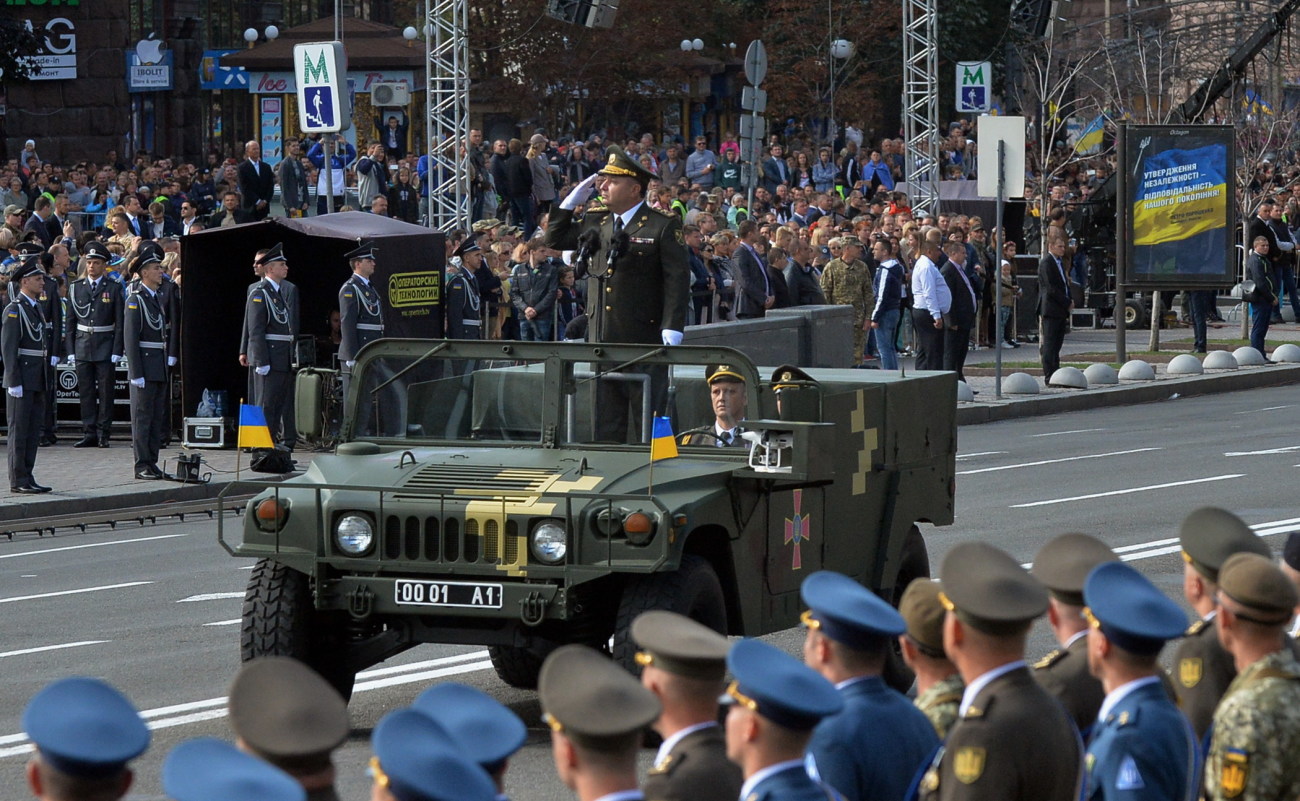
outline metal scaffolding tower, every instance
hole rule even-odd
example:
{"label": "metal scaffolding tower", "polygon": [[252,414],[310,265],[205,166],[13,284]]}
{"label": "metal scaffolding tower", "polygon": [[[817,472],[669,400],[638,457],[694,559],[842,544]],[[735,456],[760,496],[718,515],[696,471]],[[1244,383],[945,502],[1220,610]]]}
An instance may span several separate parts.
{"label": "metal scaffolding tower", "polygon": [[427,149],[429,160],[429,225],[436,230],[468,229],[470,218],[470,198],[468,153],[462,151],[468,144],[469,122],[469,91],[468,0],[430,0],[426,28],[426,90],[428,122]]}
{"label": "metal scaffolding tower", "polygon": [[939,213],[939,146],[936,0],[903,0],[903,36],[904,70],[903,105],[906,177],[911,191],[910,201],[914,212]]}

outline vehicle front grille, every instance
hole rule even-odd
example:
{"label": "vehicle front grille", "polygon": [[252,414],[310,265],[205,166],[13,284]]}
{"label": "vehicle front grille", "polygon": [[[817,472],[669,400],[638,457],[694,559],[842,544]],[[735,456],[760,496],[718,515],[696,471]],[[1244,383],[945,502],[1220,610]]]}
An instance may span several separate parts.
{"label": "vehicle front grille", "polygon": [[512,519],[504,520],[491,516],[450,516],[440,520],[438,516],[387,515],[384,522],[383,554],[386,559],[504,567],[520,567],[526,564],[527,549],[523,545],[518,522]]}

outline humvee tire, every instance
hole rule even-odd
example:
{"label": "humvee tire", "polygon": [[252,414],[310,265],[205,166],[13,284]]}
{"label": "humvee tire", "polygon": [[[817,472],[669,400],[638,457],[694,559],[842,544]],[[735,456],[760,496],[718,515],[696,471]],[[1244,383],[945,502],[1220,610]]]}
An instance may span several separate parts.
{"label": "humvee tire", "polygon": [[713,567],[705,558],[692,554],[683,554],[678,571],[640,575],[628,581],[620,599],[611,649],[613,660],[635,675],[641,675],[635,659],[638,647],[630,635],[631,624],[643,611],[666,610],[684,615],[724,635],[728,633],[726,606],[721,584]]}
{"label": "humvee tire", "polygon": [[500,679],[510,686],[520,689],[531,690],[537,688],[541,666],[546,656],[555,648],[549,647],[543,649],[503,645],[488,647],[488,653],[495,672]]}
{"label": "humvee tire", "polygon": [[340,659],[345,654],[332,636],[341,628],[318,621],[319,613],[313,608],[310,585],[307,576],[283,564],[262,558],[256,564],[251,574],[242,609],[241,648],[241,663],[258,657],[276,655],[293,657],[315,670],[337,690],[345,701],[350,701],[357,671],[348,668]]}
{"label": "humvee tire", "polygon": [[[930,577],[930,568],[928,554],[923,537],[918,527],[914,523],[905,536],[898,574],[890,604],[897,608],[904,592],[909,584],[917,578]],[[887,684],[897,690],[906,693],[914,683],[915,675],[903,660],[899,643],[895,640],[885,665],[883,676]]]}

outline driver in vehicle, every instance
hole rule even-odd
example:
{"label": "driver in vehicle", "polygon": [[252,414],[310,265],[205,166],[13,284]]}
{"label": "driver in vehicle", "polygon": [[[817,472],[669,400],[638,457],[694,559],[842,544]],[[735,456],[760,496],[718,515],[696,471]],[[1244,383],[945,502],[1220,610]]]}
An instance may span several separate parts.
{"label": "driver in vehicle", "polygon": [[683,445],[699,445],[721,447],[748,447],[741,435],[745,429],[740,424],[746,419],[747,401],[746,381],[742,373],[731,365],[720,364],[706,366],[707,381],[710,388],[710,403],[715,416],[714,425],[684,432],[682,438]]}

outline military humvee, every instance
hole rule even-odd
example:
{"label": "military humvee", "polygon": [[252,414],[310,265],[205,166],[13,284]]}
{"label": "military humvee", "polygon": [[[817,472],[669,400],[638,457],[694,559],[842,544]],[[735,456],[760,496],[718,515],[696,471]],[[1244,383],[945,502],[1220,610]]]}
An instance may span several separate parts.
{"label": "military humvee", "polygon": [[[923,372],[906,378],[870,370],[813,370],[811,381],[793,381],[774,390],[745,356],[729,348],[408,340],[388,339],[369,344],[359,356],[336,452],[316,458],[305,474],[286,481],[233,483],[225,492],[261,490],[247,505],[241,542],[220,541],[233,556],[256,558],[243,607],[242,658],[284,653],[305,660],[348,695],[357,672],[420,643],[485,644],[499,677],[513,686],[534,687],[542,659],[559,644],[581,641],[606,650],[631,668],[636,652],[627,632],[633,618],[647,609],[677,610],[727,634],[755,636],[797,625],[802,577],[823,567],[845,573],[893,600],[912,578],[929,574],[928,557],[917,521],[946,525],[954,520],[955,374]],[[650,462],[651,418],[668,410],[678,433],[713,423],[705,365],[725,364],[746,378],[746,448],[682,444],[677,457]],[[629,444],[596,443],[593,435],[609,412],[594,407],[604,382],[633,384]],[[310,436],[322,415],[318,399],[298,396],[299,429]],[[664,410],[651,408],[650,375],[668,383]]]}

